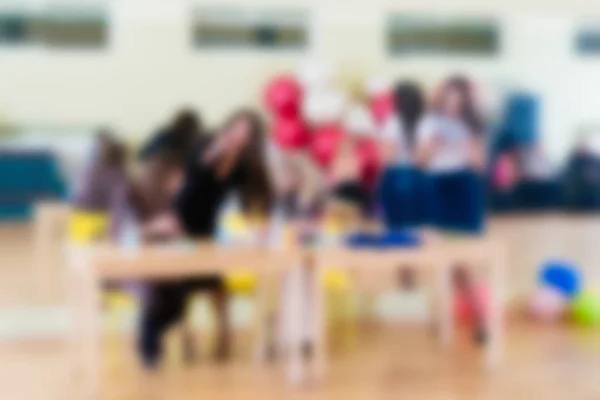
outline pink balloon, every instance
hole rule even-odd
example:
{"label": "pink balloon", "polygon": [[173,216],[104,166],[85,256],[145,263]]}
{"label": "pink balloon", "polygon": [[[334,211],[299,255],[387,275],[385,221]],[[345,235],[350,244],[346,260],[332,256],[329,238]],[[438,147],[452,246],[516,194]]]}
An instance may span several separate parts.
{"label": "pink balloon", "polygon": [[553,288],[544,286],[536,289],[531,296],[529,302],[529,311],[533,317],[541,321],[547,321],[545,322],[555,321],[561,318],[566,312],[568,301],[562,294]]}
{"label": "pink balloon", "polygon": [[325,168],[329,167],[337,152],[340,143],[345,133],[339,125],[328,125],[318,128],[314,133],[310,145],[310,149],[312,156],[317,162],[320,165]]}
{"label": "pink balloon", "polygon": [[273,136],[276,143],[282,148],[286,150],[296,150],[304,147],[310,142],[310,134],[304,122],[296,118],[282,118],[277,120],[273,128]]}
{"label": "pink balloon", "polygon": [[300,85],[293,77],[285,76],[281,76],[275,78],[268,83],[265,92],[265,101],[266,107],[274,113],[278,118],[295,118],[299,116],[299,111],[302,100],[302,89]]}
{"label": "pink balloon", "polygon": [[370,99],[370,109],[374,119],[378,123],[383,123],[388,117],[394,113],[395,104],[393,94],[388,92],[376,95]]}
{"label": "pink balloon", "polygon": [[381,166],[382,165],[377,141],[373,138],[364,138],[357,141],[355,151],[359,161],[361,176],[363,183],[369,187],[372,187],[375,183],[379,174]]}
{"label": "pink balloon", "polygon": [[515,164],[513,160],[509,155],[504,154],[499,156],[494,167],[493,172],[493,181],[496,187],[501,190],[507,190],[513,187],[516,179],[516,168]]}

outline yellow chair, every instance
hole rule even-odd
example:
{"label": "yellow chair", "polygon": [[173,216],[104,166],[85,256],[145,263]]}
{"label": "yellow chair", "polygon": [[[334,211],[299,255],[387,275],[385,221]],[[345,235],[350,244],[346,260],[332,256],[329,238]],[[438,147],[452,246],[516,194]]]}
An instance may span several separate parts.
{"label": "yellow chair", "polygon": [[[327,301],[331,305],[329,314],[333,320],[342,320],[348,314],[346,304],[345,297],[349,292],[351,285],[350,279],[346,272],[339,268],[327,268],[322,278],[321,284],[324,285],[328,298],[334,301]],[[229,274],[225,276],[225,283],[229,292],[235,295],[247,295],[255,292],[257,287],[257,277],[255,273],[250,270],[245,271],[240,267],[241,272]],[[229,236],[240,237],[251,234],[252,228],[265,223],[265,220],[249,220],[240,213],[230,213],[223,218],[223,227]],[[329,218],[323,222],[323,230],[326,235],[331,236],[341,236],[342,228],[336,218]],[[283,229],[282,236],[283,243],[291,243],[294,239],[294,232],[292,227],[287,226]]]}
{"label": "yellow chair", "polygon": [[249,271],[243,271],[243,268],[241,272],[232,273],[225,276],[225,283],[227,288],[230,293],[237,294],[249,294],[253,293],[256,289],[257,284],[257,280],[256,273]]}
{"label": "yellow chair", "polygon": [[[245,272],[228,273],[225,277],[225,284],[229,292],[235,294],[247,294],[255,291],[257,282],[256,274],[249,271]],[[251,226],[249,221],[242,213],[236,212],[231,212],[224,216],[222,223],[222,228],[226,233],[226,235],[234,238],[238,238],[248,237],[251,233]]]}
{"label": "yellow chair", "polygon": [[322,278],[322,283],[328,292],[343,292],[349,290],[351,287],[351,282],[349,277],[346,272],[339,268],[327,268]]}
{"label": "yellow chair", "polygon": [[[81,245],[88,244],[106,237],[108,233],[110,221],[109,217],[106,213],[98,212],[91,212],[80,210],[74,210],[69,217],[68,233],[70,242],[76,244]],[[104,292],[103,299],[103,304],[110,310],[120,310],[129,309],[135,306],[135,300],[130,294],[125,291],[117,289],[110,289]],[[111,323],[116,324],[115,318],[111,318]]]}

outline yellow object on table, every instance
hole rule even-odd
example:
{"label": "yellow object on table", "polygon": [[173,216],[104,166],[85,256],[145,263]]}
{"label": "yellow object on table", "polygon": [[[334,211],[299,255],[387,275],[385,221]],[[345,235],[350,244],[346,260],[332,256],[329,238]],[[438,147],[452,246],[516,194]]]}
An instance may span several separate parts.
{"label": "yellow object on table", "polygon": [[244,215],[238,212],[231,212],[226,215],[223,219],[223,227],[229,234],[233,236],[240,235],[245,235],[249,234],[250,230],[250,225],[248,221],[244,216]]}
{"label": "yellow object on table", "polygon": [[109,217],[105,214],[107,213],[76,210],[71,213],[69,219],[68,236],[70,242],[77,244],[85,244],[100,239],[108,234],[109,222]]}

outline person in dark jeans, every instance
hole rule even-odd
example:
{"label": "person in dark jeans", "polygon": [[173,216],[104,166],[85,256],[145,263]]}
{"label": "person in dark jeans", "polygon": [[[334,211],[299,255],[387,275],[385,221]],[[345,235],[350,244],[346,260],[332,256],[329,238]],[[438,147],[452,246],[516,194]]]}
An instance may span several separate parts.
{"label": "person in dark jeans", "polygon": [[[212,238],[216,232],[219,209],[234,190],[240,195],[245,211],[265,213],[271,208],[272,194],[265,164],[263,124],[258,115],[251,111],[244,110],[235,113],[223,127],[213,135],[201,137],[190,153],[185,172],[183,186],[174,201],[171,221],[175,220],[178,227],[184,234],[194,238]],[[163,351],[162,338],[167,329],[183,317],[188,296],[193,292],[199,290],[210,290],[217,313],[219,334],[216,356],[221,360],[229,355],[229,330],[227,314],[227,294],[222,277],[216,275],[197,278],[189,278],[174,282],[155,283],[143,308],[138,344],[141,355],[146,366],[153,367],[159,362]],[[158,228],[173,229],[169,222],[164,222],[163,227],[159,221]]]}
{"label": "person in dark jeans", "polygon": [[567,208],[571,211],[587,212],[600,210],[600,156],[594,153],[585,142],[581,142],[570,155],[565,172],[565,195]]}
{"label": "person in dark jeans", "polygon": [[[445,81],[438,92],[430,111],[422,118],[417,133],[417,148],[416,155],[418,163],[428,172],[430,204],[432,219],[436,227],[442,231],[451,234],[477,235],[483,232],[485,220],[485,210],[483,172],[487,165],[487,152],[485,144],[485,125],[473,92],[473,85],[466,77],[456,76]],[[455,289],[467,298],[474,315],[474,338],[480,343],[486,341],[485,318],[482,307],[477,298],[474,279],[467,266],[460,263],[454,266],[453,275]]]}

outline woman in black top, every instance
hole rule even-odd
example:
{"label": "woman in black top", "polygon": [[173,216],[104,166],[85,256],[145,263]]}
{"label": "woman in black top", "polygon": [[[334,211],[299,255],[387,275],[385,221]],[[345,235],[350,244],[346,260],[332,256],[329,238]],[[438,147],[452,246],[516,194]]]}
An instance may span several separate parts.
{"label": "woman in black top", "polygon": [[179,112],[169,125],[161,129],[148,140],[143,146],[139,154],[139,158],[144,161],[150,159],[156,155],[162,155],[166,152],[171,154],[184,160],[186,159],[192,146],[203,136],[203,126],[201,117],[194,111],[190,109],[186,109]]}
{"label": "woman in black top", "polygon": [[[268,212],[272,201],[270,185],[265,166],[263,127],[260,118],[253,112],[244,110],[236,113],[229,120],[215,135],[207,136],[200,139],[196,147],[191,151],[185,174],[183,187],[174,204],[175,213],[183,231],[194,238],[211,238],[215,232],[219,210],[230,193],[237,191],[247,212]],[[211,290],[219,321],[218,325],[220,331],[217,355],[220,359],[226,357],[229,351],[229,337],[226,311],[227,295],[221,276],[206,276],[201,278],[190,278],[179,282],[154,285],[152,295],[143,312],[140,341],[140,349],[146,365],[153,366],[159,361],[162,351],[161,340],[164,332],[184,315],[186,300],[190,292],[197,290]]]}

